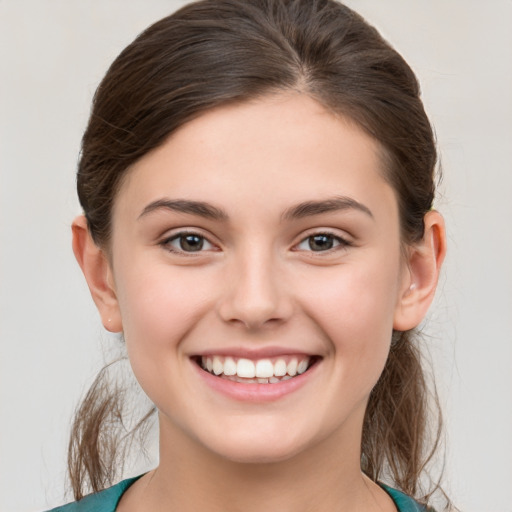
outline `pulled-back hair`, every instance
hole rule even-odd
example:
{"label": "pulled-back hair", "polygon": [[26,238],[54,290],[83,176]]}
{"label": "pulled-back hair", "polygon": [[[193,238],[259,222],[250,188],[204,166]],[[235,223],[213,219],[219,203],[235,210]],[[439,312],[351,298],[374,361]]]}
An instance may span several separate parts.
{"label": "pulled-back hair", "polygon": [[[112,206],[123,179],[132,164],[165,141],[178,127],[217,106],[245,101],[284,91],[298,91],[312,97],[331,111],[352,120],[381,145],[383,175],[395,191],[399,209],[402,244],[411,244],[421,239],[424,232],[423,218],[432,206],[435,188],[436,148],[432,129],[421,102],[418,83],[414,74],[402,57],[369,25],[357,14],[345,6],[332,0],[203,0],[191,4],[151,26],[123,51],[113,63],[96,91],[89,123],[84,135],[77,177],[78,193],[94,242],[108,250],[111,233]],[[440,420],[436,398],[431,401],[419,351],[411,332],[395,332],[386,366],[370,397],[363,426],[361,465],[363,471],[373,480],[384,479],[417,498],[424,499],[437,484],[422,490],[419,478],[438,445]],[[76,415],[69,451],[70,476],[75,498],[79,499],[87,489],[97,491],[114,482],[116,473],[119,438],[108,433],[123,416],[118,405],[123,393],[108,387],[101,373]],[[429,437],[431,417],[438,420]]]}

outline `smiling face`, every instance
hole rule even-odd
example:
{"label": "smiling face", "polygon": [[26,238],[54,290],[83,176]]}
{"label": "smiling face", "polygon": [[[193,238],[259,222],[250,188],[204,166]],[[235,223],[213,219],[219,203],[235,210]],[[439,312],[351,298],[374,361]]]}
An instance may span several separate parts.
{"label": "smiling face", "polygon": [[357,452],[367,398],[384,368],[401,297],[410,284],[402,260],[397,202],[393,190],[382,177],[378,144],[354,125],[331,114],[311,98],[299,94],[274,96],[250,103],[218,108],[181,127],[163,145],[136,163],[121,186],[113,210],[110,280],[119,314],[101,313],[115,318],[110,330],[123,330],[131,365],[139,382],[159,410],[162,435],[176,436],[228,459],[249,462],[284,460],[324,442],[343,442]]}

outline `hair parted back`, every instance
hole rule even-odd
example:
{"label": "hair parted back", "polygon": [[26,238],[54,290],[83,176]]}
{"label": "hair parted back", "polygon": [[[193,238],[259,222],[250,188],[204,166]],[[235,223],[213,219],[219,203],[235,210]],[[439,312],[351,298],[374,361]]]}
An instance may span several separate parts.
{"label": "hair parted back", "polygon": [[[77,178],[78,194],[94,241],[105,249],[109,246],[112,206],[123,179],[132,164],[165,141],[180,126],[210,109],[230,103],[241,102],[284,91],[297,91],[310,96],[332,111],[353,121],[379,142],[382,148],[383,174],[395,191],[398,202],[403,244],[414,243],[424,235],[423,217],[432,206],[435,188],[436,147],[432,129],[421,102],[418,83],[414,74],[402,57],[362,18],[347,7],[332,0],[202,0],[188,5],[151,26],[136,38],[114,61],[96,92],[88,125],[83,138]],[[430,438],[428,420],[431,416],[429,394],[420,354],[410,332],[395,332],[386,368],[370,397],[364,424],[361,462],[363,471],[374,480],[386,478],[404,491],[422,500],[428,493],[419,485],[419,478],[438,445],[439,430]],[[69,450],[69,468],[75,499],[79,499],[86,490],[98,491],[115,480],[117,441],[107,433],[120,416],[116,390],[109,391],[101,372],[76,415]]]}

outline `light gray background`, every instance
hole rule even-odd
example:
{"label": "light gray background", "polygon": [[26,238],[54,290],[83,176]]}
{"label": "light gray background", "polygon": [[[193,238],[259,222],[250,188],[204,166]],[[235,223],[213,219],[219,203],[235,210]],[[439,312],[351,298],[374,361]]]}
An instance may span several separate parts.
{"label": "light gray background", "polygon": [[[70,221],[79,211],[74,190],[74,176],[80,139],[94,89],[114,56],[144,28],[185,2],[178,0],[89,0],[0,0],[0,407],[0,512],[34,511],[62,503],[68,430],[72,410],[103,361],[103,351],[115,342],[104,334],[70,248]],[[464,512],[512,512],[512,396],[512,199],[512,0],[350,0],[349,4],[368,18],[402,53],[420,76],[426,106],[437,131],[445,175],[437,206],[445,215],[448,224],[449,254],[437,301],[426,329],[446,416],[447,430],[446,489]]]}

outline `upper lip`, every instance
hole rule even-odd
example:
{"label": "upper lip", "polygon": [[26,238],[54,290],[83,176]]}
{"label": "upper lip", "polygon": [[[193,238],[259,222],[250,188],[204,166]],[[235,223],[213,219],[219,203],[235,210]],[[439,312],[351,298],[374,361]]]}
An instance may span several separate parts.
{"label": "upper lip", "polygon": [[201,356],[205,357],[212,356],[218,356],[249,359],[254,360],[269,358],[273,358],[281,356],[293,356],[312,357],[318,354],[290,347],[271,346],[269,347],[251,348],[241,347],[221,348],[204,350],[199,353],[195,353],[190,357],[197,357]]}

